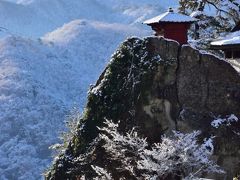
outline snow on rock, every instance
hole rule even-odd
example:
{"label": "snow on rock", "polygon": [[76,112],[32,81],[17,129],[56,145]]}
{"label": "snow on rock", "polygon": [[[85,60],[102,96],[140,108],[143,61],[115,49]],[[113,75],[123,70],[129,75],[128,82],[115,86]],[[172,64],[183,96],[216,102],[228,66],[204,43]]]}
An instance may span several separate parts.
{"label": "snow on rock", "polygon": [[236,122],[238,122],[239,119],[234,114],[230,114],[232,115],[226,116],[226,118],[217,118],[212,121],[211,124],[214,128],[219,128],[221,125],[226,124],[228,126],[232,125],[231,124],[231,123]]}
{"label": "snow on rock", "polygon": [[240,72],[240,59],[229,59],[228,61],[234,68],[239,74]]}

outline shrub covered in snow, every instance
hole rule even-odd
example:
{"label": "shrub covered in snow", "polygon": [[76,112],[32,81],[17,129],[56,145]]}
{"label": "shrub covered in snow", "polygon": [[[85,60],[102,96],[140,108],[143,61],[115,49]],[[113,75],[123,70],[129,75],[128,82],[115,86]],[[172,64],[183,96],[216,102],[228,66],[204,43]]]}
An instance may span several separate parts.
{"label": "shrub covered in snow", "polygon": [[[173,137],[169,137],[163,136],[161,143],[150,145],[147,143],[146,138],[140,137],[135,129],[134,129],[125,135],[120,134],[117,129],[118,125],[110,121],[105,121],[106,127],[100,128],[101,133],[99,138],[105,142],[104,147],[110,158],[121,161],[121,166],[115,171],[127,171],[133,176],[137,178],[154,179],[160,178],[163,179],[174,179],[178,177],[180,178],[189,179],[197,178],[201,176],[203,172],[212,173],[224,173],[217,164],[210,159],[214,149],[212,142],[214,138],[205,139],[202,144],[198,144],[197,139],[201,131],[195,131],[191,133],[184,134],[179,132],[173,132]],[[96,166],[91,166],[99,176],[107,179],[111,179],[111,172],[108,172],[109,167],[103,168]]]}

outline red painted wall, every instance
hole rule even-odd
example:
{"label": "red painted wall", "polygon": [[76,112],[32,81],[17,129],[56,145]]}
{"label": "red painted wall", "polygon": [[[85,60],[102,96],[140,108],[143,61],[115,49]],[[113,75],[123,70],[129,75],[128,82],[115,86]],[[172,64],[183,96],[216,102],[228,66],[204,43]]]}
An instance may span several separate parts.
{"label": "red painted wall", "polygon": [[[151,25],[154,30],[157,31],[163,30],[163,36],[166,38],[175,40],[181,44],[187,44],[188,39],[187,35],[189,27],[190,29],[190,24],[188,23],[167,23],[168,22],[164,23],[154,24]],[[159,34],[158,32],[155,34]]]}

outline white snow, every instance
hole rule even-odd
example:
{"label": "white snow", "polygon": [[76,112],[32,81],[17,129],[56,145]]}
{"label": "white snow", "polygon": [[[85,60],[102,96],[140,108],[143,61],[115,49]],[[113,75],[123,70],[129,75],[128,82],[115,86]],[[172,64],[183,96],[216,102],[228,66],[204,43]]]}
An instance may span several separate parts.
{"label": "white snow", "polygon": [[228,126],[232,125],[231,124],[231,123],[236,122],[238,122],[239,119],[233,114],[230,115],[225,117],[226,118],[221,118],[219,117],[215,119],[211,122],[211,125],[215,128],[219,128],[221,125],[226,124]]}
{"label": "white snow", "polygon": [[149,24],[163,22],[193,22],[198,20],[189,16],[174,12],[168,12],[170,11],[166,12],[160,15],[148,20],[144,21],[144,24]]}
{"label": "white snow", "polygon": [[190,17],[196,18],[195,17],[205,14],[203,13],[205,12],[201,11],[198,10],[193,12],[190,14]]}
{"label": "white snow", "polygon": [[0,43],[0,166],[0,180],[11,179],[40,179],[43,171],[51,162],[51,153],[48,147],[58,141],[59,132],[65,129],[64,119],[75,106],[81,111],[84,106],[89,85],[95,82],[106,65],[111,55],[117,47],[126,37],[134,35],[142,36],[150,33],[140,24],[136,24],[141,19],[154,14],[160,9],[167,9],[155,0],[146,2],[133,0],[129,1],[123,0],[116,1],[110,0],[67,0],[18,0],[0,1],[0,21],[2,29]]}
{"label": "white snow", "polygon": [[240,73],[240,59],[238,58],[236,59],[227,59],[227,62],[231,64],[238,73]]}
{"label": "white snow", "polygon": [[[106,64],[111,54],[117,47],[119,42],[123,40],[128,36],[143,33],[136,28],[122,25],[83,20],[76,20],[67,24],[53,32],[48,34],[40,40],[36,41],[19,37],[10,37],[6,38],[0,42],[0,107],[1,111],[0,118],[0,128],[1,132],[0,143],[0,179],[34,179],[40,176],[40,174],[50,161],[50,152],[47,148],[53,143],[58,141],[59,132],[63,130],[65,125],[64,122],[65,117],[74,106],[82,109],[87,95],[89,84],[94,83]],[[38,166],[31,165],[31,163]],[[24,161],[20,160],[24,158]]]}
{"label": "white snow", "polygon": [[[180,168],[184,174],[184,180],[191,180],[197,178],[195,177],[202,174],[195,173],[196,169],[203,172],[224,173],[224,171],[216,164],[210,158],[214,151],[213,141],[213,137],[205,139],[203,144],[199,144],[197,137],[202,133],[199,131],[194,131],[188,134],[184,134],[180,132],[173,132],[174,136],[172,137],[162,136],[162,142],[151,145],[147,144],[146,138],[139,137],[138,133],[134,128],[129,132],[124,135],[118,132],[117,127],[119,126],[111,121],[105,120],[106,127],[99,128],[100,132],[99,138],[105,142],[103,147],[105,148],[107,155],[114,159],[118,159],[122,165],[119,169],[123,169],[131,173],[137,179],[157,179],[157,177],[163,177],[167,174],[175,174]],[[101,168],[102,169],[97,169],[96,173],[101,176],[109,176],[108,172]],[[137,170],[144,170],[145,173],[141,174],[140,177],[134,172]],[[98,177],[101,179],[107,179],[105,178]],[[131,155],[128,154],[130,150]]]}
{"label": "white snow", "polygon": [[63,24],[79,18],[84,19],[84,18],[88,19],[108,22],[112,22],[121,20],[120,13],[115,13],[109,8],[104,7],[94,0],[79,0],[81,1],[71,0],[66,1],[64,0],[34,0],[27,3],[24,1],[18,1],[18,4],[4,1],[0,1],[0,17],[1,27],[7,28],[8,32],[19,35],[23,36],[32,37],[39,37],[63,25]]}
{"label": "white snow", "polygon": [[[140,25],[143,19],[151,16],[163,11],[171,4],[173,7],[177,5],[178,1],[176,0],[171,0],[171,2],[165,2],[165,0],[159,0],[161,1],[153,0],[146,1],[126,0],[73,0],[25,0],[5,0],[7,1],[0,0],[0,26],[7,29],[6,33],[10,33],[27,37],[35,38],[43,36],[46,33],[53,31],[64,24],[77,19],[84,19],[102,21],[110,23],[120,23],[129,24],[134,23]],[[5,33],[0,33],[0,36],[5,35]]]}
{"label": "white snow", "polygon": [[220,46],[225,45],[229,45],[240,44],[240,31],[235,31],[237,32],[230,33],[225,37],[220,37],[219,40],[217,40],[213,42],[211,42],[211,45]]}

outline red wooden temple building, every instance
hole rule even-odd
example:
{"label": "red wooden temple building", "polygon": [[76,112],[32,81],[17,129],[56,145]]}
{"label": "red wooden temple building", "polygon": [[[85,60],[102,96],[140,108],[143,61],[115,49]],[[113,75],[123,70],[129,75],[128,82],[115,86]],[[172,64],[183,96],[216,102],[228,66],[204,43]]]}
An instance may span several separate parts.
{"label": "red wooden temple building", "polygon": [[196,21],[198,20],[189,16],[174,12],[172,8],[169,8],[168,12],[166,12],[162,14],[151,19],[145,21],[144,24],[151,26],[154,31],[156,36],[162,36],[166,38],[175,40],[181,44],[187,44],[188,38],[187,34],[188,30],[190,27],[190,25]]}

